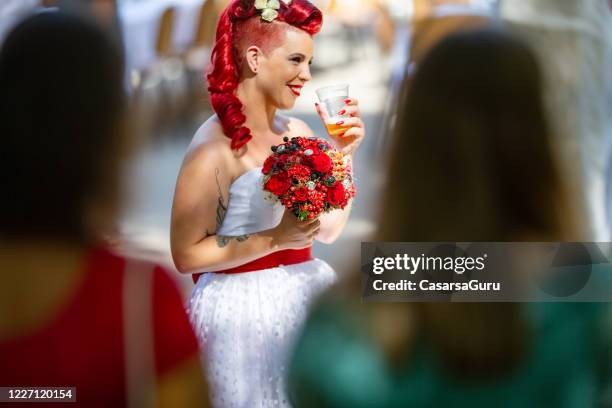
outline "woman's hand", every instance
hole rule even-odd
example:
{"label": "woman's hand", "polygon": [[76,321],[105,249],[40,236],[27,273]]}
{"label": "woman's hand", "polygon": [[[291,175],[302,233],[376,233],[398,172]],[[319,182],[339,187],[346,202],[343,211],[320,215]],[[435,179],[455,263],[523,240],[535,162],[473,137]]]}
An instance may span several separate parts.
{"label": "woman's hand", "polygon": [[320,227],[320,221],[317,219],[301,221],[291,211],[285,210],[280,224],[276,227],[270,230],[275,244],[280,249],[302,249],[312,246]]}
{"label": "woman's hand", "polygon": [[[348,114],[349,118],[344,118],[334,124],[341,126],[348,126],[349,128],[343,133],[336,136],[330,134],[330,136],[334,141],[337,147],[343,154],[352,156],[362,141],[365,136],[365,128],[361,116],[358,104],[358,100],[354,98],[345,99],[346,107],[339,113],[342,115]],[[330,123],[328,113],[317,103],[315,103],[316,109],[324,125]]]}

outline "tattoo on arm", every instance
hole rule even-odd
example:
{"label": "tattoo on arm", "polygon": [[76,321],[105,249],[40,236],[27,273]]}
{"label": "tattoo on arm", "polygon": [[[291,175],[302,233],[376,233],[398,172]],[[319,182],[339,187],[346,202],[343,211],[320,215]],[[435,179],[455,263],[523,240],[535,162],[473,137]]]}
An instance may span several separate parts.
{"label": "tattoo on arm", "polygon": [[[218,177],[219,173],[219,169],[217,167],[215,170],[215,177],[218,189],[218,196],[216,214],[216,229],[218,232],[223,222],[227,212],[228,207],[223,196]],[[225,247],[233,238],[238,242],[244,242],[252,235],[248,234],[239,236],[227,236],[217,235],[217,245],[221,248]]]}

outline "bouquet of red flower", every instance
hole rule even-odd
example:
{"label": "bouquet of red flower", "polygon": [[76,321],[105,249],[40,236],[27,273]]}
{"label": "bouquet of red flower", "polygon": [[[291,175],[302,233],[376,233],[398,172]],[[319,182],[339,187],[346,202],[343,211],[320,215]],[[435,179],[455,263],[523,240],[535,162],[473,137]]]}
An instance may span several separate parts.
{"label": "bouquet of red flower", "polygon": [[328,212],[334,209],[343,209],[355,194],[351,168],[344,156],[326,141],[315,137],[311,138],[295,137],[290,139],[285,136],[283,144],[272,146],[272,154],[265,161],[262,169],[264,186],[264,190],[270,192],[273,200],[282,202],[285,207],[290,210],[301,220],[317,218],[322,212]]}

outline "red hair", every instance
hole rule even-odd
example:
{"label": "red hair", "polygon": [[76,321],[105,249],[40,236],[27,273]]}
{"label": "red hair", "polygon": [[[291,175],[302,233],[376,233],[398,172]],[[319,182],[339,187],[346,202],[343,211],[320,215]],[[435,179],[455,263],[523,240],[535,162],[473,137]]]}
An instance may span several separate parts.
{"label": "red hair", "polygon": [[287,27],[284,23],[302,30],[311,35],[318,33],[322,24],[322,12],[307,0],[294,0],[288,5],[281,1],[278,16],[273,22],[266,22],[261,20],[260,13],[254,6],[254,0],[232,0],[222,14],[218,23],[216,33],[216,42],[212,52],[212,69],[207,76],[208,82],[208,89],[212,106],[219,118],[225,135],[231,139],[231,148],[237,150],[246,144],[252,137],[250,129],[243,125],[246,119],[242,111],[243,105],[235,94],[239,81],[241,59],[237,58],[245,44],[245,39],[251,40],[251,44],[257,44],[269,49]]}

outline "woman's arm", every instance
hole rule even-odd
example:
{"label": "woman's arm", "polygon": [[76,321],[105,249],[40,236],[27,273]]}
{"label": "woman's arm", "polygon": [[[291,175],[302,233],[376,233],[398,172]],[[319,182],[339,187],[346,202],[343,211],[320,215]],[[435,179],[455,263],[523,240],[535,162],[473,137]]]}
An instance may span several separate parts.
{"label": "woman's arm", "polygon": [[187,154],[178,177],[173,204],[171,226],[171,246],[173,259],[178,270],[184,273],[221,270],[237,266],[268,254],[276,249],[271,235],[263,233],[252,236],[247,235],[233,239],[217,236],[216,232],[223,221],[227,209],[229,188],[233,178],[227,165],[229,152],[218,142],[208,142],[196,147]]}
{"label": "woman's arm", "polygon": [[[351,126],[346,132],[338,136],[330,136],[339,150],[346,155],[352,169],[353,165],[353,157],[355,152],[365,137],[365,128],[361,116],[357,99],[351,98],[345,101],[345,112],[342,114],[348,114],[349,118],[344,118],[342,124]],[[335,210],[321,217],[321,229],[317,240],[329,244],[334,242],[342,232],[350,215],[352,208],[352,199],[343,210]],[[326,120],[325,112],[321,109],[320,105],[316,104],[316,110],[324,124]]]}
{"label": "woman's arm", "polygon": [[173,259],[178,270],[184,273],[193,273],[223,270],[244,264],[279,250],[304,248],[312,244],[311,234],[318,230],[318,222],[300,222],[294,217],[284,216],[280,224],[275,228],[253,234],[236,237],[223,237],[216,234],[224,219],[228,206],[229,190],[233,177],[229,165],[234,156],[225,140],[205,143],[194,148],[186,157],[178,177],[173,204],[171,226],[171,247]]}
{"label": "woman's arm", "polygon": [[[344,119],[344,123],[352,126],[340,137],[331,137],[337,148],[343,152],[351,163],[352,168],[352,159],[353,155],[365,136],[365,129],[361,119],[357,100],[353,98],[346,101],[346,112],[351,117]],[[321,242],[326,244],[330,244],[336,241],[344,229],[349,218],[352,208],[352,199],[347,206],[342,210],[334,210],[321,216],[321,227],[316,239]],[[293,118],[291,120],[292,133],[306,136],[308,137],[315,136],[314,133],[307,124],[300,120]],[[322,121],[325,122],[325,114],[317,104],[317,111],[320,116]]]}

